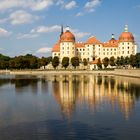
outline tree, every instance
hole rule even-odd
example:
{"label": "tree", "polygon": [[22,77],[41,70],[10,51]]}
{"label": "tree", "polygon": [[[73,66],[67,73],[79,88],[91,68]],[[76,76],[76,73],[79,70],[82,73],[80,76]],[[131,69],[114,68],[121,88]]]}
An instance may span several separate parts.
{"label": "tree", "polygon": [[129,65],[130,58],[127,56],[124,58],[124,65]]}
{"label": "tree", "polygon": [[88,65],[88,62],[86,58],[84,58],[83,61],[83,65],[86,66]]}
{"label": "tree", "polygon": [[48,63],[48,61],[46,57],[42,57],[40,60],[40,66],[43,66],[45,70],[45,67]]}
{"label": "tree", "polygon": [[140,68],[140,53],[137,53],[136,56],[136,67],[139,68]]}
{"label": "tree", "polygon": [[121,56],[120,61],[120,65],[123,66],[125,65],[125,60],[123,56]]}
{"label": "tree", "polygon": [[5,69],[9,68],[9,63],[10,57],[0,54],[0,69]]}
{"label": "tree", "polygon": [[111,66],[115,66],[115,59],[113,55],[112,58],[111,56],[109,62]]}
{"label": "tree", "polygon": [[103,60],[103,64],[106,69],[109,63],[109,61],[108,57],[105,57]]}
{"label": "tree", "polygon": [[72,57],[71,59],[71,63],[74,68],[76,69],[77,66],[79,66],[79,58],[77,57]]}
{"label": "tree", "polygon": [[66,69],[69,65],[69,57],[64,57],[62,60],[62,66]]}
{"label": "tree", "polygon": [[117,57],[116,63],[118,67],[119,65],[120,67],[120,57]]}
{"label": "tree", "polygon": [[129,62],[132,67],[135,67],[136,65],[136,56],[135,55],[131,55],[130,57],[130,61]]}
{"label": "tree", "polygon": [[59,59],[56,55],[52,60],[52,65],[54,68],[55,70],[56,68],[59,64]]}
{"label": "tree", "polygon": [[102,69],[102,64],[100,58],[99,58],[97,62],[97,65],[99,69]]}

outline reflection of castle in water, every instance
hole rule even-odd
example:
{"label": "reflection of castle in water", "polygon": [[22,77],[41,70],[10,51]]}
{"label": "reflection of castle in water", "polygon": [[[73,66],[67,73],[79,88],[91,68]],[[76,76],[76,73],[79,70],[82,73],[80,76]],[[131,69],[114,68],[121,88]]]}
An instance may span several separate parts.
{"label": "reflection of castle in water", "polygon": [[63,76],[59,76],[55,77],[55,82],[53,82],[53,84],[54,94],[60,106],[63,113],[66,117],[70,117],[74,111],[76,107],[76,105],[85,104],[93,111],[99,110],[100,109],[102,104],[106,103],[110,103],[112,108],[112,111],[114,111],[116,105],[119,106],[119,110],[121,110],[125,116],[126,120],[128,118],[134,106],[135,99],[136,95],[134,90],[130,90],[131,88],[131,84],[125,79],[119,77],[105,76],[97,76],[93,75],[85,76],[84,75],[80,76],[73,76],[71,75]]}

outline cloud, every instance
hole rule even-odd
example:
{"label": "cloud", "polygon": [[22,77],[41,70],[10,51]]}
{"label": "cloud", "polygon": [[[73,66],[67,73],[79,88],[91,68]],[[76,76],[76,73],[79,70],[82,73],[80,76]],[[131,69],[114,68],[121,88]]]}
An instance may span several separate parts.
{"label": "cloud", "polygon": [[12,25],[16,25],[30,23],[34,21],[35,20],[40,19],[36,16],[34,16],[30,14],[25,11],[21,10],[17,10],[19,11],[16,11],[11,14],[10,13],[9,19]]}
{"label": "cloud", "polygon": [[62,28],[58,25],[54,25],[52,26],[40,26],[35,29],[33,29],[32,28],[31,33],[47,33],[60,31],[60,28]]}
{"label": "cloud", "polygon": [[84,14],[85,13],[79,12],[75,15],[78,16],[83,16]]}
{"label": "cloud", "polygon": [[53,3],[54,0],[1,0],[0,3],[0,9],[1,11],[5,11],[9,9],[18,8],[28,8],[32,10],[41,10],[49,8],[52,4],[53,6],[54,1]]}
{"label": "cloud", "polygon": [[8,18],[3,18],[5,19],[0,19],[0,25],[2,23],[6,23],[8,20]]}
{"label": "cloud", "polygon": [[0,48],[0,51],[5,50],[2,48]]}
{"label": "cloud", "polygon": [[90,35],[90,33],[88,32],[82,32],[77,29],[72,29],[72,31],[76,37],[76,38],[80,39]]}
{"label": "cloud", "polygon": [[28,33],[30,34],[19,34],[17,35],[17,39],[30,39],[35,38],[39,36],[38,34],[32,34]]}
{"label": "cloud", "polygon": [[56,4],[57,5],[64,5],[64,0],[58,0]]}
{"label": "cloud", "polygon": [[47,53],[51,52],[52,48],[43,47],[43,48],[38,49],[36,53]]}
{"label": "cloud", "polygon": [[94,12],[96,7],[100,5],[101,4],[101,0],[92,0],[88,2],[87,2],[84,7],[87,11],[92,12]]}
{"label": "cloud", "polygon": [[40,0],[40,1],[32,3],[31,8],[33,10],[37,10],[35,11],[46,9],[52,5],[53,5],[53,0]]}
{"label": "cloud", "polygon": [[94,12],[96,8],[97,7],[101,4],[101,0],[91,0],[87,2],[86,2],[84,6],[84,8],[82,12],[79,12],[75,15],[78,16],[82,16],[88,12],[89,13],[90,12]]}
{"label": "cloud", "polygon": [[[70,31],[74,34],[77,39],[80,39],[90,35],[92,33],[86,32],[82,32],[77,29],[70,29]],[[64,28],[64,31],[68,30],[66,28],[68,27]]]}
{"label": "cloud", "polygon": [[12,34],[10,33],[12,32],[7,31],[6,29],[0,28],[0,37],[7,37]]}
{"label": "cloud", "polygon": [[77,5],[78,4],[74,1],[72,1],[70,2],[65,5],[65,9],[69,10],[75,8]]}

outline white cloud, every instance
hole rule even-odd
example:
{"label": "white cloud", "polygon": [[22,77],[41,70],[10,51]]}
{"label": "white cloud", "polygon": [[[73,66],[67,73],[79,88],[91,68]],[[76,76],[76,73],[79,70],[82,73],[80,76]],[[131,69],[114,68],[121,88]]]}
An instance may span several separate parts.
{"label": "white cloud", "polygon": [[65,5],[65,9],[69,10],[75,8],[77,5],[78,4],[74,1],[72,1],[70,2]]}
{"label": "white cloud", "polygon": [[56,4],[57,5],[64,5],[64,0],[58,0]]}
{"label": "white cloud", "polygon": [[82,32],[77,29],[72,29],[72,31],[76,37],[76,38],[80,39],[90,35],[90,33],[88,32]]}
{"label": "white cloud", "polygon": [[14,25],[24,24],[33,22],[35,20],[40,19],[36,16],[34,16],[30,14],[25,11],[21,10],[17,10],[19,11],[16,11],[11,14],[10,13],[9,19],[11,24]]}
{"label": "white cloud", "polygon": [[5,50],[2,48],[0,48],[0,51]]}
{"label": "white cloud", "polygon": [[6,23],[8,20],[8,18],[3,18],[5,19],[0,19],[0,25],[2,23]]}
{"label": "white cloud", "polygon": [[47,53],[51,52],[52,48],[43,47],[43,48],[38,49],[37,52],[38,53]]}
{"label": "white cloud", "polygon": [[40,26],[35,29],[33,29],[32,28],[31,33],[44,33],[55,32],[60,31],[60,26],[58,25],[54,25],[52,26]]}
{"label": "white cloud", "polygon": [[81,16],[85,15],[81,12],[80,12],[75,15],[77,16]]}
{"label": "white cloud", "polygon": [[6,37],[10,35],[12,33],[6,30],[7,29],[0,28],[0,37]]}
{"label": "white cloud", "polygon": [[78,18],[78,16],[82,16],[88,12],[94,12],[97,6],[99,6],[101,4],[101,0],[91,0],[86,3],[85,4],[84,8],[82,12],[78,12],[76,15]]}
{"label": "white cloud", "polygon": [[92,0],[86,3],[84,8],[89,12],[94,12],[96,7],[100,5],[101,4],[101,0]]}
{"label": "white cloud", "polygon": [[5,11],[9,9],[16,8],[29,8],[33,10],[41,10],[49,8],[52,4],[53,6],[53,1],[55,0],[1,0],[0,3],[0,9],[1,11]]}
{"label": "white cloud", "polygon": [[79,39],[83,38],[90,35],[90,33],[86,32],[79,32],[75,33],[75,36]]}
{"label": "white cloud", "polygon": [[46,8],[46,9],[52,5],[53,5],[53,0],[40,0],[37,2],[35,2],[31,4],[31,9],[34,10],[38,10],[36,11],[41,10],[42,10]]}
{"label": "white cloud", "polygon": [[17,39],[30,39],[35,38],[39,36],[38,34],[18,34],[17,37]]}

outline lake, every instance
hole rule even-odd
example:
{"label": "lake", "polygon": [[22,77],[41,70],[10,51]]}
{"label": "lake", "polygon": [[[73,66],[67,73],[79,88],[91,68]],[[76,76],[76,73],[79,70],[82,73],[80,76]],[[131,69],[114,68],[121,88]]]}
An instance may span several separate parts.
{"label": "lake", "polygon": [[40,75],[36,76],[26,75],[0,75],[0,140],[72,140],[91,140],[89,139],[98,140],[133,140],[131,139],[140,140],[140,79],[136,78],[131,78],[116,76],[112,76],[90,75]]}

